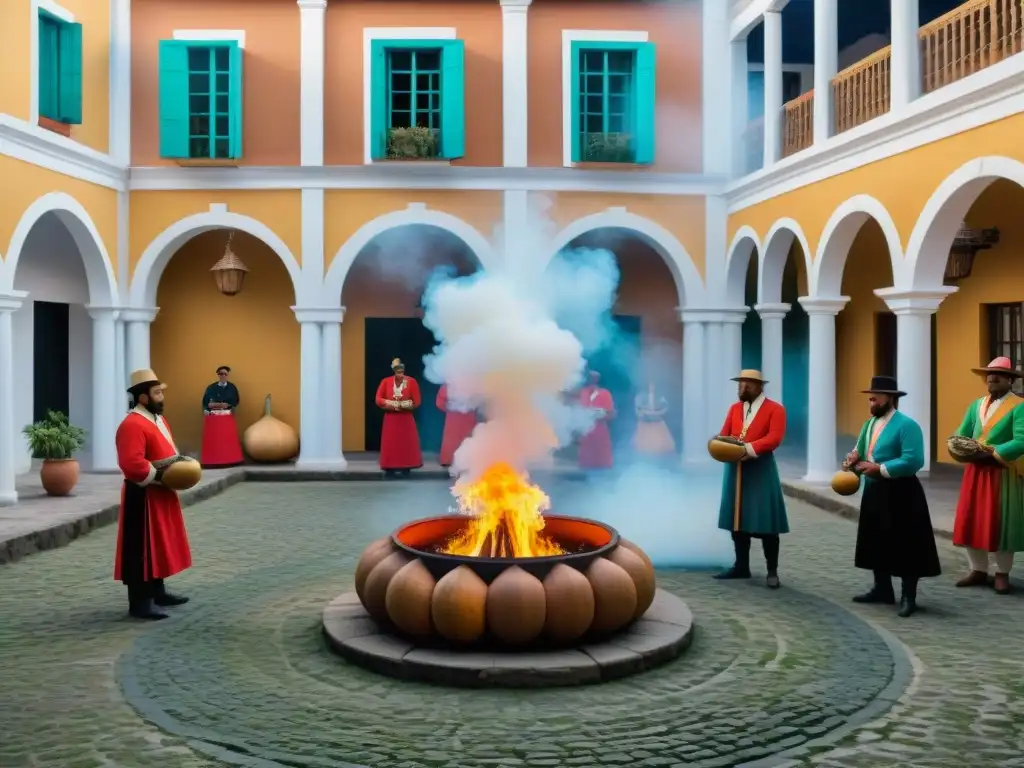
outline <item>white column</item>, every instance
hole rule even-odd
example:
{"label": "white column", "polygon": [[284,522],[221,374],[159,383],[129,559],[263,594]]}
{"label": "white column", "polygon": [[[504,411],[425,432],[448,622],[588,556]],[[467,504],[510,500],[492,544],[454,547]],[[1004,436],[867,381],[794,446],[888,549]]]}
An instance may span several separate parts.
{"label": "white column", "polygon": [[528,163],[528,21],[527,14],[532,0],[500,0],[502,15],[502,103],[503,164],[507,167],[526,167]]}
{"label": "white column", "polygon": [[127,331],[127,373],[142,369],[151,367],[150,354],[150,327],[159,312],[159,308],[129,308],[121,311],[120,316],[125,323]]}
{"label": "white column", "polygon": [[347,467],[342,448],[342,430],[343,426],[342,393],[342,342],[341,331],[345,308],[334,311],[337,319],[324,321],[321,328],[322,340],[322,367],[323,449],[322,464],[333,469],[342,470]]}
{"label": "white column", "polygon": [[838,59],[838,27],[837,0],[814,0],[814,93],[813,116],[813,142],[818,144],[827,140],[832,134],[833,128],[834,100],[831,82],[837,73]]}
{"label": "white column", "polygon": [[680,319],[683,323],[683,352],[682,417],[683,459],[688,463],[701,463],[709,460],[706,448],[707,441],[711,436],[711,430],[708,425],[705,382],[704,378],[705,362],[705,326],[701,318],[685,311],[679,310]]}
{"label": "white column", "polygon": [[891,110],[894,111],[907,105],[920,95],[921,81],[919,27],[920,27],[918,2],[909,0],[897,1],[890,2],[891,12],[891,69],[890,74]]}
{"label": "white column", "polygon": [[748,149],[749,105],[748,100],[749,66],[747,52],[747,42],[745,38],[730,43],[730,65],[732,72],[730,83],[731,89],[731,107],[730,134],[732,151],[731,172],[733,176],[743,176],[750,170],[747,166]]}
{"label": "white column", "polygon": [[742,368],[742,327],[749,310],[746,306],[740,309],[724,311],[723,316],[723,332],[722,361],[723,371],[726,375],[726,380],[736,376]]}
{"label": "white column", "polygon": [[[728,401],[728,380],[722,352],[724,341],[724,327],[720,317],[709,315],[705,317],[705,354],[704,365],[706,398],[705,407],[709,409],[709,424],[714,432],[722,425],[714,423],[720,416],[724,419],[723,408]],[[705,439],[710,438],[710,433]]]}
{"label": "white column", "polygon": [[783,320],[791,308],[791,304],[779,303],[777,304],[758,304],[754,308],[760,316],[762,337],[761,348],[761,364],[762,374],[769,382],[766,386],[766,395],[781,403],[783,392]]}
{"label": "white column", "polygon": [[324,161],[324,89],[325,13],[327,0],[297,0],[300,11],[300,161],[302,166],[322,166]]}
{"label": "white column", "polygon": [[128,395],[123,391],[128,388],[127,356],[126,326],[119,313],[115,326],[115,374],[116,386],[121,390],[120,395],[116,402],[120,404],[115,412],[119,414],[125,410],[122,406],[126,406]]}
{"label": "white column", "polygon": [[[116,163],[127,166],[131,161],[131,0],[110,0],[110,39],[109,72],[110,91],[109,106],[109,154]],[[127,262],[127,250],[122,250],[121,260]]]}
{"label": "white column", "polygon": [[322,339],[321,320],[317,310],[301,309],[293,307],[301,328],[300,345],[300,452],[298,460],[299,465],[316,466],[321,464],[323,451],[321,425],[324,415],[321,391],[323,366],[322,361]]}
{"label": "white column", "polygon": [[765,100],[764,117],[764,167],[767,168],[776,163],[781,155],[781,133],[783,98],[782,85],[782,29],[781,12],[771,11],[764,14],[764,96]]}
{"label": "white column", "polygon": [[811,387],[808,394],[808,450],[807,473],[804,478],[807,482],[827,482],[838,470],[837,451],[836,396],[836,354],[835,317],[848,301],[848,297],[817,298],[800,297],[799,301],[809,316],[809,369],[811,373]]}
{"label": "white column", "polygon": [[[121,412],[117,410],[115,397],[123,390],[116,378],[116,323],[117,309],[87,306],[92,322],[93,338],[92,361],[92,424],[90,438],[93,471],[116,471],[117,465],[115,442],[115,433]],[[115,386],[111,386],[112,371],[115,378]]]}
{"label": "white column", "polygon": [[909,394],[899,402],[899,410],[915,420],[922,429],[924,440],[924,472],[930,471],[932,433],[931,435],[932,317],[946,297],[956,291],[956,287],[942,286],[932,290],[902,291],[895,288],[880,289],[875,292],[897,317],[897,379],[901,388]]}
{"label": "white column", "polygon": [[15,456],[18,449],[18,430],[14,422],[14,375],[12,313],[20,309],[27,292],[16,291],[11,294],[0,296],[0,506],[11,505],[17,502],[15,463]]}

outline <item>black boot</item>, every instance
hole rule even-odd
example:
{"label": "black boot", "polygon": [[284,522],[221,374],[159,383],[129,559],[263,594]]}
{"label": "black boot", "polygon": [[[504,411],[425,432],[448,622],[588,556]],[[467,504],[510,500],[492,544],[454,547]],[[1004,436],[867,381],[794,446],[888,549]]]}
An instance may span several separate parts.
{"label": "black boot", "polygon": [[767,572],[766,584],[769,589],[777,589],[781,587],[781,583],[778,576],[778,570],[780,547],[780,537],[777,535],[766,536],[762,537],[762,546],[766,562]]}
{"label": "black boot", "polygon": [[176,595],[167,591],[163,579],[158,579],[153,582],[153,600],[156,606],[166,607],[182,605],[189,602],[189,598],[185,596]]}
{"label": "black boot", "polygon": [[916,600],[917,594],[917,578],[908,578],[902,579],[902,590],[899,610],[897,615],[902,618],[907,618],[917,612],[918,608]]}
{"label": "black boot", "polygon": [[129,615],[134,618],[146,620],[159,620],[168,618],[168,614],[158,610],[154,604],[151,583],[144,582],[128,585],[129,607]]}
{"label": "black boot", "polygon": [[735,552],[735,564],[730,568],[714,576],[715,579],[724,580],[749,579],[751,575],[749,561],[751,538],[748,534],[735,531],[732,535]]}
{"label": "black boot", "polygon": [[853,602],[868,604],[886,604],[891,605],[896,603],[890,575],[875,570],[874,574],[875,582],[873,587],[868,591],[853,598]]}

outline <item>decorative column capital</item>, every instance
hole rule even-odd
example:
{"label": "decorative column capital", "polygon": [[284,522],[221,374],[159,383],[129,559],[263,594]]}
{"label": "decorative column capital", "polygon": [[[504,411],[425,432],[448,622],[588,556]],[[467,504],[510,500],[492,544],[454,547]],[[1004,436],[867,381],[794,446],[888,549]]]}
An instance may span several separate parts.
{"label": "decorative column capital", "polygon": [[718,307],[676,308],[682,323],[692,322],[701,323],[731,323],[742,324],[745,320],[750,311],[749,307],[744,306],[736,307]]}
{"label": "decorative column capital", "polygon": [[797,299],[808,315],[826,315],[835,316],[843,309],[850,300],[850,298],[845,296],[837,296],[833,297],[801,297]]}
{"label": "decorative column capital", "polygon": [[793,306],[788,303],[767,303],[765,304],[756,304],[753,308],[758,314],[762,320],[783,320]]}
{"label": "decorative column capital", "polygon": [[339,324],[343,323],[346,308],[342,306],[340,307],[303,307],[293,306],[291,308],[295,314],[297,321],[301,324],[307,323],[326,324]]}
{"label": "decorative column capital", "polygon": [[532,0],[500,0],[500,5],[502,9],[503,13],[526,13],[531,5]]}
{"label": "decorative column capital", "polygon": [[893,313],[897,315],[930,315],[935,313],[944,299],[958,290],[956,286],[942,286],[931,289],[903,290],[893,287],[878,289],[874,291],[875,295],[882,299]]}
{"label": "decorative column capital", "polygon": [[126,308],[118,307],[107,307],[90,305],[86,305],[85,309],[93,320],[109,320],[113,321],[119,319],[120,313]]}
{"label": "decorative column capital", "polygon": [[149,324],[154,321],[159,311],[158,307],[143,308],[133,307],[120,308],[119,318],[125,322],[136,322]]}
{"label": "decorative column capital", "polygon": [[327,4],[327,0],[297,0],[297,4],[301,11],[316,10],[322,11],[326,9]]}
{"label": "decorative column capital", "polygon": [[0,293],[0,313],[11,313],[19,310],[22,306],[25,298],[29,295],[28,292],[15,290],[7,293]]}

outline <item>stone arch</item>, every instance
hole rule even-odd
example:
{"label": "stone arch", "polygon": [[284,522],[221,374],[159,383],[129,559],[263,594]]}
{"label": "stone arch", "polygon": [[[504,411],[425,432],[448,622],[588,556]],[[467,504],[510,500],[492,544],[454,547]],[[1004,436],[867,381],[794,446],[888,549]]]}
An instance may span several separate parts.
{"label": "stone arch", "polygon": [[226,207],[220,208],[212,206],[210,211],[186,217],[169,226],[148,245],[135,269],[130,288],[130,305],[134,307],[151,307],[155,305],[158,286],[164,270],[171,259],[183,245],[198,234],[219,229],[243,231],[262,241],[277,254],[291,278],[296,298],[296,304],[300,304],[315,291],[310,287],[306,286],[300,265],[288,247],[274,231],[261,222],[248,216],[227,211]]}
{"label": "stone arch", "polygon": [[726,280],[725,289],[726,301],[729,306],[742,306],[745,302],[745,294],[747,275],[751,258],[755,256],[759,258],[762,250],[761,243],[755,230],[747,224],[737,230],[727,251],[726,268]]}
{"label": "stone arch", "polygon": [[1006,179],[1024,188],[1024,162],[1001,156],[986,156],[968,162],[949,175],[939,186],[926,203],[909,238],[901,272],[896,275],[895,283],[898,287],[909,290],[932,288],[943,285],[943,277],[951,245],[964,218],[983,191],[996,180]]}
{"label": "stone arch", "polygon": [[694,307],[703,305],[704,287],[702,279],[686,249],[678,239],[662,226],[646,218],[629,212],[624,208],[610,208],[602,212],[588,215],[569,224],[554,239],[546,260],[542,267],[546,268],[553,259],[575,239],[589,232],[600,229],[623,229],[631,232],[639,237],[661,255],[673,277],[676,287],[680,307]]}
{"label": "stone arch", "polygon": [[62,192],[51,192],[40,197],[26,209],[12,235],[5,259],[0,265],[0,292],[10,293],[14,288],[17,269],[23,248],[30,234],[41,217],[52,212],[66,228],[74,241],[84,265],[88,285],[90,305],[111,307],[117,304],[118,288],[116,276],[103,241],[86,209],[70,195]]}
{"label": "stone arch", "polygon": [[781,218],[774,223],[765,238],[764,246],[759,253],[760,257],[758,268],[758,304],[776,304],[781,302],[783,277],[790,251],[794,240],[799,243],[803,254],[805,274],[810,276],[812,272],[811,251],[806,237],[799,223],[791,218]]}
{"label": "stone arch", "polygon": [[840,296],[842,288],[843,274],[850,249],[862,226],[870,219],[874,220],[881,228],[888,247],[894,281],[902,269],[903,252],[899,232],[890,214],[880,201],[868,195],[857,195],[845,201],[833,213],[826,224],[820,238],[812,270],[809,274],[809,295],[813,297],[825,297]]}
{"label": "stone arch", "polygon": [[357,257],[374,238],[390,230],[409,225],[417,225],[434,227],[448,232],[462,241],[474,254],[482,267],[486,270],[497,267],[497,260],[491,245],[479,231],[458,217],[444,212],[431,210],[422,203],[411,203],[406,209],[381,215],[363,225],[343,244],[331,262],[325,278],[323,290],[323,302],[325,306],[333,306],[340,301],[346,279]]}

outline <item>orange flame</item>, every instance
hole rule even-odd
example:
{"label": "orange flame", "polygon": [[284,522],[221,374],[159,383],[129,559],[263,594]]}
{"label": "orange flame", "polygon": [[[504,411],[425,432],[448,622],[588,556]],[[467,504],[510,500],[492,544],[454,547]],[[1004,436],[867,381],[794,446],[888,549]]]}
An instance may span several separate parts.
{"label": "orange flame", "polygon": [[466,528],[447,543],[444,553],[476,557],[511,557],[524,558],[563,554],[563,548],[542,534],[545,524],[543,514],[550,506],[550,500],[539,487],[529,482],[528,476],[505,463],[498,463],[493,465],[475,482],[457,482],[453,489],[460,512],[472,518]]}

